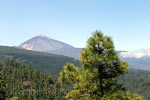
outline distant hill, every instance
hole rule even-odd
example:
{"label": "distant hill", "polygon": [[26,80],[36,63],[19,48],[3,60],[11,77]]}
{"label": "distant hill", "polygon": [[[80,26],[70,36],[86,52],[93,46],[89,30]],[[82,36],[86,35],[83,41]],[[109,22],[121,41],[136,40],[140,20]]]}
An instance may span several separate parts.
{"label": "distant hill", "polygon": [[47,53],[40,52],[27,50],[14,48],[15,47],[0,46],[0,59],[1,61],[6,58],[12,58],[18,61],[37,69],[40,71],[45,72],[53,76],[57,76],[58,74],[62,69],[66,62],[72,62],[77,65],[79,65],[79,62],[73,58],[60,55],[58,55]]}
{"label": "distant hill", "polygon": [[71,57],[78,58],[79,55],[78,55],[81,50],[81,48],[76,48],[68,44],[58,41],[43,35],[38,35],[40,36],[36,36],[26,41],[20,45],[19,44],[19,48],[22,48],[27,50],[38,51],[50,53],[63,55]]}
{"label": "distant hill", "polygon": [[128,58],[120,58],[123,60],[128,61],[129,64],[131,68],[136,69],[149,70],[150,70],[150,57],[134,58],[130,58],[126,57]]}
{"label": "distant hill", "polygon": [[132,51],[125,51],[119,52],[120,58],[123,60],[129,61],[128,62],[131,68],[138,69],[150,70],[150,49],[140,49],[142,50]]}

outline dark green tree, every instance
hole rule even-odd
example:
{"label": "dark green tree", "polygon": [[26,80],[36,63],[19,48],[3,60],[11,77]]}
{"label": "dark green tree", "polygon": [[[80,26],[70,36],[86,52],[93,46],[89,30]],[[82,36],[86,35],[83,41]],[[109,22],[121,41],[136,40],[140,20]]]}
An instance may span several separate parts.
{"label": "dark green tree", "polygon": [[124,62],[119,59],[119,57],[114,48],[114,45],[112,40],[111,37],[103,36],[105,35],[101,32],[97,31],[93,34],[93,37],[92,37],[88,40],[86,48],[81,51],[80,56],[80,61],[83,67],[88,68],[95,71],[96,73],[96,75],[95,80],[98,82],[97,85],[96,95],[100,96],[101,97],[105,97],[111,94],[113,94],[113,92],[116,92],[120,86],[117,82],[117,77],[123,74],[128,71],[128,66],[127,62]]}

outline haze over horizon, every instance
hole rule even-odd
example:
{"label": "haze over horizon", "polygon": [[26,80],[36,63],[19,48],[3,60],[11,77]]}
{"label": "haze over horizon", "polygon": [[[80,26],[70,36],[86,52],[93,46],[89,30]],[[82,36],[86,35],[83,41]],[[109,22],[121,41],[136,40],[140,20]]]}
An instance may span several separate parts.
{"label": "haze over horizon", "polygon": [[128,0],[124,1],[114,0],[109,0],[105,1],[103,0],[99,0],[89,1],[85,0],[79,1],[81,0],[71,1],[67,0],[63,1],[58,0],[54,1],[50,0],[20,0],[14,0],[12,1],[8,0],[4,0],[6,1],[1,1],[0,6],[0,23],[1,21],[0,28],[0,45],[11,46],[17,46],[23,42],[31,38],[40,34],[44,34],[49,37],[66,43],[71,45],[75,47],[85,47],[86,42],[87,40],[95,30],[101,30],[104,34],[108,36],[112,36],[116,49],[117,50],[121,50],[132,51],[140,49],[145,49],[150,48],[150,41],[149,36],[150,38],[150,32],[149,28],[150,24],[150,19],[149,21],[150,14],[149,9],[150,11],[150,1],[146,0],[131,0],[133,1]]}

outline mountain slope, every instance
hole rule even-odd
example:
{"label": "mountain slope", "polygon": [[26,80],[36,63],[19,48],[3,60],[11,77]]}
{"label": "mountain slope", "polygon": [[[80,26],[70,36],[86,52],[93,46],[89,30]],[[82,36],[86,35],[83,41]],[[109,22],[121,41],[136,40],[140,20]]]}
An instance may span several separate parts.
{"label": "mountain slope", "polygon": [[17,60],[18,61],[37,69],[40,71],[45,72],[53,76],[57,76],[60,71],[60,69],[61,71],[66,62],[72,62],[77,65],[79,65],[78,61],[77,61],[73,58],[68,57],[64,56],[58,55],[47,53],[33,51],[21,49],[14,48],[12,47],[0,46],[0,60],[2,60],[9,57],[9,58],[13,58]]}
{"label": "mountain slope", "polygon": [[[8,92],[7,93],[7,97],[10,98],[15,97],[19,97],[19,100],[31,100],[31,98],[38,99],[45,99],[47,97],[49,98],[55,95],[51,95],[54,90],[55,89],[50,88],[51,90],[46,96],[46,91],[43,92],[43,90],[45,90],[49,91],[49,87],[52,86],[54,87],[54,79],[46,74],[44,73],[38,72],[37,70],[33,70],[29,67],[22,64],[15,62],[17,61],[11,60],[7,60],[1,63],[0,64],[0,71],[2,75],[2,76],[5,81],[7,85],[7,91],[10,91]],[[50,82],[47,82],[48,81]],[[42,85],[43,84],[45,85]],[[43,89],[40,89],[41,88]]]}
{"label": "mountain slope", "polygon": [[9,59],[5,61],[0,63],[0,74],[2,75],[2,79],[4,80],[7,87],[7,98],[17,97],[20,98],[16,100],[55,100],[63,100],[63,96],[61,95],[65,92],[59,91],[59,88],[56,87],[56,79],[53,78],[49,75],[45,73],[40,72],[22,64],[17,62]]}
{"label": "mountain slope", "polygon": [[71,57],[77,58],[79,53],[81,49],[80,48],[76,48],[68,44],[55,40],[43,35],[39,35],[41,36],[37,36],[30,39],[26,41],[20,45],[19,44],[19,48],[22,48],[27,50],[40,51],[50,53],[63,55]]}
{"label": "mountain slope", "polygon": [[150,71],[146,70],[140,70],[134,69],[130,69],[130,70],[127,74],[123,75],[120,77],[119,76],[119,81],[126,89],[127,90],[132,93],[137,93],[145,98],[143,99],[146,100],[150,100]]}
{"label": "mountain slope", "polygon": [[150,70],[150,57],[144,57],[140,58],[120,58],[123,60],[128,61],[129,64],[131,68],[136,69],[149,70]]}

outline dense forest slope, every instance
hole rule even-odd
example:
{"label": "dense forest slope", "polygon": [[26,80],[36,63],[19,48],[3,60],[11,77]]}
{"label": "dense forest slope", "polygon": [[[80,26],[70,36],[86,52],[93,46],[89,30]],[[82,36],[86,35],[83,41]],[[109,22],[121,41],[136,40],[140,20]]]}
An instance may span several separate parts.
{"label": "dense forest slope", "polygon": [[64,92],[60,92],[59,88],[58,88],[56,83],[54,79],[50,76],[48,74],[42,73],[36,70],[34,70],[29,67],[22,64],[15,62],[17,61],[11,60],[6,60],[5,62],[1,62],[0,65],[0,72],[2,75],[2,77],[5,81],[6,90],[6,94],[7,98],[18,97],[19,99],[20,100],[56,100],[63,100],[62,97],[63,99],[62,93]]}
{"label": "dense forest slope", "polygon": [[132,93],[137,93],[141,95],[146,99],[144,100],[150,100],[150,71],[144,70],[129,69],[131,70],[126,74],[120,77],[119,79],[120,81],[126,89],[127,90],[131,92]]}
{"label": "dense forest slope", "polygon": [[[64,95],[66,92],[61,88],[58,87],[60,86],[56,83],[56,79],[54,78],[53,78],[47,74],[40,72],[22,64],[16,62],[16,61],[7,59],[3,62],[0,63],[0,71],[6,84],[7,88],[7,97],[10,98],[15,97],[19,97],[19,100],[55,100],[53,99],[60,100],[64,100]],[[141,95],[146,99],[144,100],[149,100],[150,98],[149,92],[150,90],[150,71],[139,70],[131,69],[128,73],[124,75],[119,78],[121,84],[122,83],[126,89],[132,93],[137,93]]]}
{"label": "dense forest slope", "polygon": [[73,58],[68,57],[59,55],[52,54],[39,52],[26,50],[22,49],[13,48],[13,47],[0,46],[0,59],[3,60],[5,58],[12,58],[20,62],[30,66],[33,68],[35,68],[39,70],[40,71],[45,72],[53,76],[57,76],[60,71],[63,67],[66,62],[71,62],[77,65],[79,65],[78,61],[77,61]]}

